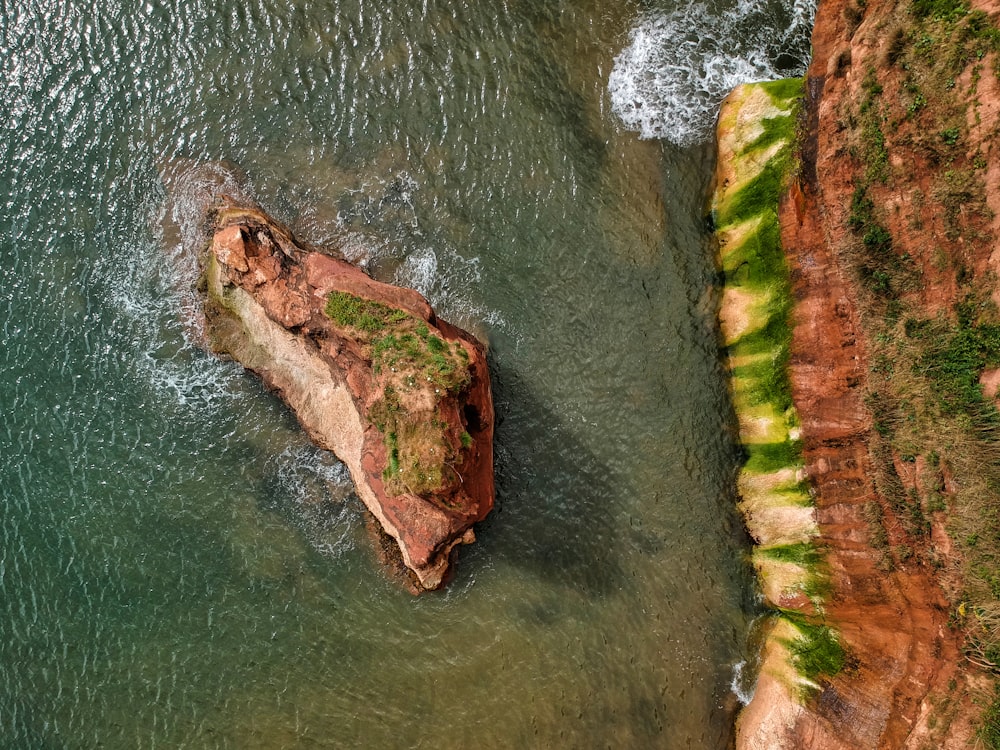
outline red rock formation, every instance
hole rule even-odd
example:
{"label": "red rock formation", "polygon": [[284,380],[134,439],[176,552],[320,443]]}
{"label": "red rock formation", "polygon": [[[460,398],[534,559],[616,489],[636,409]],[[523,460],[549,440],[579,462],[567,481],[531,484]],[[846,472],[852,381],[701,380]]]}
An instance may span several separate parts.
{"label": "red rock formation", "polygon": [[[920,270],[921,282],[905,298],[928,314],[947,314],[959,294],[954,272],[943,273],[934,252],[960,258],[979,276],[1000,258],[987,242],[977,247],[947,240],[940,209],[931,202],[919,206],[910,199],[916,188],[930,195],[930,180],[938,169],[917,146],[921,122],[901,116],[907,109],[898,93],[907,72],[885,63],[893,24],[909,23],[908,8],[891,0],[822,0],[813,33],[814,57],[807,77],[806,126],[801,172],[781,208],[782,239],[791,266],[796,300],[791,370],[794,401],[801,417],[805,462],[814,488],[821,543],[828,549],[832,591],[824,613],[841,634],[851,662],[802,710],[786,711],[755,698],[742,718],[740,748],[821,749],[957,748],[970,746],[978,712],[973,696],[981,679],[961,654],[962,633],[949,626],[949,605],[936,570],[918,560],[897,563],[889,571],[879,564],[884,553],[874,549],[865,506],[881,508],[891,547],[907,540],[904,523],[876,487],[874,463],[888,460],[907,487],[916,487],[922,463],[907,467],[880,442],[864,399],[870,366],[859,284],[853,262],[848,218],[855,186],[865,170],[849,140],[848,113],[863,96],[864,77],[876,74],[896,130],[886,135],[895,183],[870,187],[877,207],[884,208],[896,255],[911,259]],[[985,114],[970,129],[973,136],[987,116],[993,117],[989,132],[996,133],[996,81],[983,83],[977,105]],[[931,542],[943,552],[951,549],[939,518],[931,530]],[[993,206],[999,194],[987,171],[988,200]]]}
{"label": "red rock formation", "polygon": [[[413,572],[419,590],[437,589],[446,578],[455,546],[475,541],[472,525],[490,513],[494,500],[492,439],[493,411],[485,350],[471,335],[437,318],[427,301],[415,291],[377,282],[344,260],[299,245],[287,230],[256,209],[225,205],[214,212],[213,236],[204,261],[207,336],[215,352],[231,356],[258,375],[293,409],[304,429],[319,446],[332,451],[348,466],[357,492],[384,532],[396,541],[404,564]],[[330,293],[347,293],[348,299],[384,312],[392,319],[378,335],[332,319],[325,310]],[[450,359],[436,361],[459,372],[446,385],[431,366],[426,341]],[[410,356],[398,351],[390,366],[383,352],[402,338],[410,343]]]}

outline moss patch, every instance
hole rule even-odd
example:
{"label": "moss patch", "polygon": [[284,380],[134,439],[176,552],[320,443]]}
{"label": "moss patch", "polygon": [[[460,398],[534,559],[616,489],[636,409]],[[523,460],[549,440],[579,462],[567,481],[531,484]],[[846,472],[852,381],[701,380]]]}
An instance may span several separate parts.
{"label": "moss patch", "polygon": [[744,469],[752,473],[764,474],[773,472],[789,466],[797,466],[801,464],[801,444],[797,441],[787,440],[779,443],[745,444],[747,458]]}
{"label": "moss patch", "polygon": [[816,565],[822,561],[823,557],[817,548],[811,543],[796,543],[798,544],[780,545],[762,548],[758,551],[764,556],[778,561],[795,563],[804,567]]}
{"label": "moss patch", "polygon": [[835,630],[825,625],[817,625],[801,620],[793,623],[801,636],[786,643],[792,655],[792,660],[800,674],[816,684],[820,679],[834,676],[842,670],[846,661],[846,654]]}

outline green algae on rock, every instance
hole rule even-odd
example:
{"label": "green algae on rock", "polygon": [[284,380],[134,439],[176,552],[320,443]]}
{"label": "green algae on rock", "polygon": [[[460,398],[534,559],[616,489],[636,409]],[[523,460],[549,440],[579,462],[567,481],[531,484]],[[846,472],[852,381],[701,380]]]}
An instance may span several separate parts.
{"label": "green algae on rock", "polygon": [[815,689],[817,678],[839,671],[844,656],[835,632],[821,622],[825,579],[823,556],[815,543],[818,529],[802,458],[798,415],[793,405],[788,370],[792,329],[790,317],[793,303],[789,271],[781,243],[778,208],[790,174],[795,168],[795,135],[803,82],[801,78],[740,86],[731,93],[721,108],[717,132],[719,156],[712,205],[724,282],[719,313],[721,333],[729,368],[732,398],[746,459],[738,478],[741,511],[755,544],[752,557],[765,601],[777,612],[762,658],[761,674],[774,684],[766,687],[772,701],[776,692],[792,698]]}

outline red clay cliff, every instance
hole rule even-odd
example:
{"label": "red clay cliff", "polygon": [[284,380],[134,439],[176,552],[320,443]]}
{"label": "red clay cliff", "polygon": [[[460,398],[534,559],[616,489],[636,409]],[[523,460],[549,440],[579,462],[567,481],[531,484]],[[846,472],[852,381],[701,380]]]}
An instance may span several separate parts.
{"label": "red clay cliff", "polygon": [[[802,420],[803,457],[815,496],[817,522],[831,577],[825,616],[838,630],[849,657],[848,665],[803,706],[789,712],[756,697],[743,714],[738,748],[829,749],[959,748],[973,746],[982,708],[993,698],[990,682],[963,653],[961,590],[954,580],[959,560],[947,532],[947,512],[927,512],[927,531],[913,533],[908,516],[888,499],[892,491],[926,504],[926,486],[938,486],[950,506],[958,483],[943,467],[935,476],[925,455],[906,455],[881,435],[872,410],[883,410],[912,370],[899,365],[891,377],[872,351],[903,338],[883,311],[887,285],[871,270],[872,242],[860,231],[866,195],[893,248],[885,263],[904,269],[890,279],[897,308],[944,324],[977,278],[993,284],[1000,265],[1000,194],[996,154],[1000,125],[1000,85],[993,69],[993,52],[963,59],[943,39],[929,56],[922,47],[941,26],[918,25],[912,4],[893,0],[821,0],[813,34],[814,57],[806,80],[805,119],[801,134],[801,168],[781,206],[781,237],[791,269],[795,299],[790,375],[795,403]],[[932,75],[950,53],[964,66],[951,81],[937,87]],[[984,0],[971,3],[997,24],[998,4]],[[967,174],[970,187],[951,202],[950,184]]]}

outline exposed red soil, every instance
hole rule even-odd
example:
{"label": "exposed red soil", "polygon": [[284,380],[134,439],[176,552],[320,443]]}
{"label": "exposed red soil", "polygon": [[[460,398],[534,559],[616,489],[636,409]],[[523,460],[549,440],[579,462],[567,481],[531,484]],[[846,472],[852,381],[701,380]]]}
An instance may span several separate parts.
{"label": "exposed red soil", "polygon": [[825,614],[841,633],[849,658],[848,668],[824,686],[811,711],[801,714],[784,747],[811,748],[888,748],[919,747],[917,727],[922,706],[932,693],[946,694],[948,682],[956,677],[960,653],[958,635],[947,627],[947,601],[929,570],[917,564],[885,572],[879,568],[880,554],[871,548],[865,510],[868,503],[879,502],[891,528],[891,509],[878,497],[873,482],[869,446],[873,427],[863,400],[867,364],[852,293],[818,219],[822,196],[816,194],[814,185],[804,184],[798,201],[786,200],[782,206],[783,240],[791,264],[796,303],[791,374],[794,397],[800,414],[806,466],[816,492],[817,519],[820,530],[819,544],[827,549],[832,589]]}

